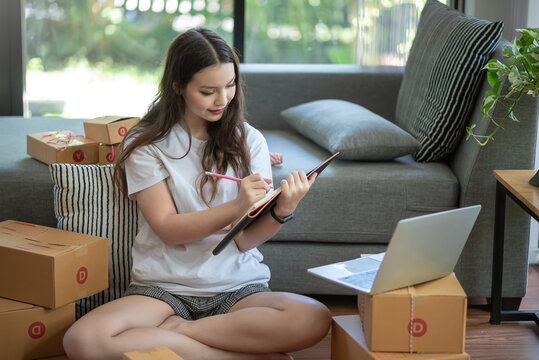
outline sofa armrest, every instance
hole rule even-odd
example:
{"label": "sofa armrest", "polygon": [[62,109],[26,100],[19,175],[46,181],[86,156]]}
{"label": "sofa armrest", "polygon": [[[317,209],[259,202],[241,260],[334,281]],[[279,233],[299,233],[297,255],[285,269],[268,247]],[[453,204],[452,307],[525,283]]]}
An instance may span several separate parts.
{"label": "sofa armrest", "polygon": [[322,99],[337,99],[346,100],[363,106],[385,118],[390,121],[394,121],[397,97],[404,69],[400,67],[362,67],[354,65],[280,65],[258,64],[242,64],[241,70],[245,85],[246,109],[247,120],[254,126],[260,129],[292,129],[281,117],[280,112],[284,109],[307,102]]}
{"label": "sofa armrest", "polygon": [[[494,215],[496,182],[493,176],[493,169],[533,169],[536,150],[538,99],[528,95],[522,97],[515,109],[515,114],[519,120],[518,124],[509,119],[504,126],[486,146],[480,146],[474,139],[462,140],[454,155],[449,160],[449,164],[459,181],[460,186],[459,205],[464,206],[475,204],[482,204],[482,210],[455,271],[468,274],[464,288],[477,289],[479,293],[490,294],[490,283],[485,283],[484,278],[490,278],[492,267],[492,248],[494,232]],[[525,284],[514,279],[526,279],[527,269],[529,233],[529,216],[512,202],[507,202],[505,229],[507,243],[504,262],[509,270],[505,272],[503,282],[504,293],[513,297],[525,295]],[[495,128],[488,120],[484,119],[480,111],[480,106],[484,92],[490,88],[485,75],[469,124],[476,124],[475,133],[485,136]],[[504,114],[504,109],[499,106],[494,109],[494,116],[501,118]],[[502,43],[494,56],[501,60],[501,49],[506,43]]]}
{"label": "sofa armrest", "polygon": [[[538,114],[538,99],[531,96],[526,95],[521,98],[514,111],[520,122],[514,122],[508,118],[504,126],[486,146],[481,146],[473,139],[466,140],[463,138],[459,146],[450,160],[450,164],[461,185],[460,206],[470,204],[484,198],[485,186],[489,186],[488,190],[495,191],[492,187],[495,182],[492,176],[493,169],[532,169],[534,165]],[[476,103],[468,125],[476,124],[474,132],[480,135],[488,135],[494,128],[490,121],[484,119],[480,109],[483,95],[490,87],[485,76],[478,94]],[[502,41],[493,57],[502,60],[502,47],[510,43]],[[504,117],[505,109],[499,105],[494,108],[494,117]]]}

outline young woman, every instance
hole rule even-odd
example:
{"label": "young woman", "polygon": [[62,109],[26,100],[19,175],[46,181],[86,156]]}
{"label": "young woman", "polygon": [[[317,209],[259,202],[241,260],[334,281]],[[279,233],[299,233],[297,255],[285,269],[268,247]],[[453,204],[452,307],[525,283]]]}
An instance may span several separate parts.
{"label": "young woman", "polygon": [[[268,147],[261,133],[245,122],[238,59],[228,44],[214,32],[206,29],[193,29],[177,37],[169,47],[158,96],[139,124],[129,132],[116,166],[115,181],[124,193],[137,201],[139,209],[139,230],[132,249],[133,263],[130,286],[125,297],[110,302],[86,314],[69,329],[64,338],[64,348],[70,359],[120,359],[124,352],[166,345],[185,359],[292,359],[288,353],[313,345],[327,334],[331,318],[328,308],[315,300],[295,294],[269,291],[270,272],[256,247],[266,241],[279,230],[282,220],[292,214],[315,180],[314,176],[308,179],[304,172],[292,172],[281,183],[282,193],[273,209],[242,232],[217,256],[211,252],[230,228],[250,207],[270,190],[271,168]],[[205,175],[207,170],[241,178],[240,183]]]}

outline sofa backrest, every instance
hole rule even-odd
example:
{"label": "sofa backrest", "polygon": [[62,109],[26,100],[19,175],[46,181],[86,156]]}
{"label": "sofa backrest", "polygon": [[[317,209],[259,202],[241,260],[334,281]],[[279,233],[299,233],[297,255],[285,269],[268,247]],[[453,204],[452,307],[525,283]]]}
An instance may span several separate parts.
{"label": "sofa backrest", "polygon": [[364,68],[353,65],[274,65],[242,64],[241,69],[244,86],[246,102],[246,117],[248,122],[259,129],[292,129],[281,117],[280,112],[290,107],[310,101],[325,99],[337,99],[346,100],[363,106],[389,120],[394,121],[395,110],[398,91],[402,80],[403,68],[399,67],[368,67]]}

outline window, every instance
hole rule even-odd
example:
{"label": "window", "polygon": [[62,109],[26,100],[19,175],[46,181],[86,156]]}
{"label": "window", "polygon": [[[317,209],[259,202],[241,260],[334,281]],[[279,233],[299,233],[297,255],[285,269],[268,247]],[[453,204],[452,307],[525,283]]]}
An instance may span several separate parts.
{"label": "window", "polygon": [[[56,115],[67,117],[89,118],[104,115],[142,116],[156,93],[164,54],[169,44],[176,35],[189,28],[200,26],[211,28],[232,43],[234,31],[234,0],[91,0],[85,1],[53,0],[24,0],[26,60],[26,96],[28,103],[28,116]],[[403,66],[414,35],[420,12],[426,0],[246,0],[240,2],[244,11],[245,23],[242,61],[252,63],[312,63]]]}
{"label": "window", "polygon": [[178,33],[192,27],[205,26],[214,29],[230,42],[233,28],[233,0],[96,0],[75,2],[67,0],[25,0],[26,38],[26,86],[29,111],[31,116],[52,115],[87,118],[110,114],[142,116],[156,93],[162,59],[169,44]]}
{"label": "window", "polygon": [[420,14],[426,0],[335,0],[331,1],[313,0],[290,1],[246,0],[245,62],[254,63],[316,63],[401,66],[405,64],[408,52],[414,37]]}

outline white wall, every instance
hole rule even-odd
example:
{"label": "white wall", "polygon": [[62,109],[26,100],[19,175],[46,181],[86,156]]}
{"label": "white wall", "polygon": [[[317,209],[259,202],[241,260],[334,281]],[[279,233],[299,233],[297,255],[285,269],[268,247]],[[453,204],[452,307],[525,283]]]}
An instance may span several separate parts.
{"label": "white wall", "polygon": [[[480,18],[492,21],[504,20],[504,28],[503,37],[510,41],[519,35],[514,29],[529,27],[539,28],[539,0],[467,0],[465,3],[465,13]],[[539,224],[532,218],[530,226],[530,248],[529,255],[530,263],[539,263]],[[536,146],[535,169],[539,169],[539,146]],[[537,144],[539,144],[539,133],[538,131]]]}
{"label": "white wall", "polygon": [[465,5],[465,13],[485,20],[496,21],[502,20],[504,23],[504,28],[503,37],[511,41],[517,34],[514,29],[522,28],[528,26],[528,19],[532,17],[529,11],[530,6],[539,7],[539,0],[466,0]]}
{"label": "white wall", "polygon": [[529,0],[528,12],[527,23],[527,27],[539,28],[539,0]]}

